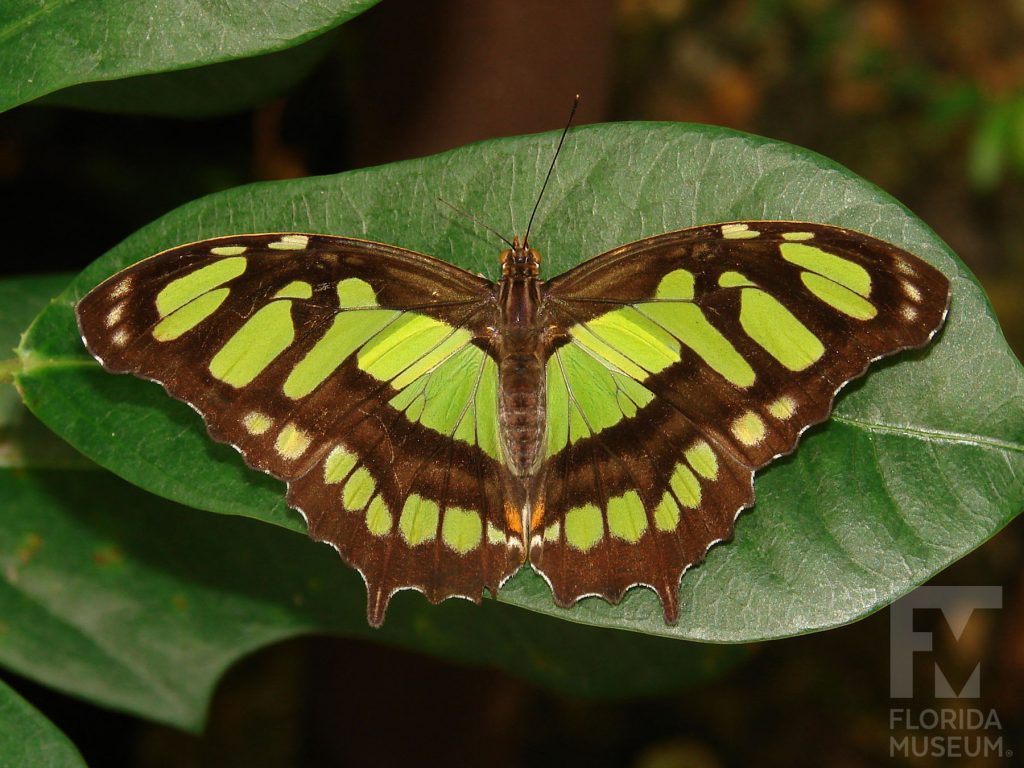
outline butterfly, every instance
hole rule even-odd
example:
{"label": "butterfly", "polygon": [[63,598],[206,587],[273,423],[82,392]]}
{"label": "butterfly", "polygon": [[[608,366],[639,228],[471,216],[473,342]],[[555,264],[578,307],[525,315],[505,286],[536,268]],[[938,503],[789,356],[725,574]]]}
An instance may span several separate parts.
{"label": "butterfly", "polygon": [[493,594],[526,562],[548,582],[559,607],[596,595],[615,603],[634,585],[657,592],[668,624],[677,621],[680,578],[714,543],[732,538],[737,514],[752,504],[754,471],[794,449],[802,432],[827,418],[837,391],[882,356],[927,344],[945,320],[950,284],[939,270],[892,244],[847,229],[808,222],[744,221],[687,228],[622,245],[549,280],[540,279],[540,252],[515,238],[501,255],[502,277],[496,282],[402,247],[341,236],[297,233],[232,235],[179,246],[132,265],[93,288],[75,307],[84,344],[106,369],[155,380],[202,415],[213,439],[233,445],[249,465],[286,481],[288,503],[303,515],[312,538],[330,543],[367,583],[369,624],[381,625],[390,599],[399,589],[417,589],[434,603],[456,595],[479,602],[485,589]]}

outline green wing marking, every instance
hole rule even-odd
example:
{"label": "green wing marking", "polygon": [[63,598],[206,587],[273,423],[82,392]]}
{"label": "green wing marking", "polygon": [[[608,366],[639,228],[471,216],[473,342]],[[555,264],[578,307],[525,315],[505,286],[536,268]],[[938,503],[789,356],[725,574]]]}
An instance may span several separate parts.
{"label": "green wing marking", "polygon": [[593,259],[548,282],[543,307],[565,333],[547,365],[547,449],[530,530],[530,562],[551,583],[557,603],[566,606],[589,594],[616,601],[633,585],[647,585],[660,595],[668,622],[678,615],[678,580],[714,543],[731,538],[737,513],[753,503],[753,471],[793,449],[804,429],[827,418],[836,392],[879,357],[926,344],[944,320],[949,298],[949,282],[937,270],[894,246],[852,231],[807,223],[741,222],[682,230],[629,244]]}
{"label": "green wing marking", "polygon": [[497,414],[497,366],[472,340],[493,321],[493,284],[447,264],[403,249],[345,238],[298,234],[235,236],[183,246],[154,256],[110,278],[78,303],[78,318],[88,348],[108,369],[152,378],[201,413],[213,438],[236,446],[250,465],[287,481],[289,503],[305,515],[312,537],[331,543],[368,581],[370,622],[380,624],[390,597],[399,589],[416,588],[435,602],[458,594],[479,601],[484,587],[494,591],[521,563],[526,553],[521,533],[508,528],[503,501]]}

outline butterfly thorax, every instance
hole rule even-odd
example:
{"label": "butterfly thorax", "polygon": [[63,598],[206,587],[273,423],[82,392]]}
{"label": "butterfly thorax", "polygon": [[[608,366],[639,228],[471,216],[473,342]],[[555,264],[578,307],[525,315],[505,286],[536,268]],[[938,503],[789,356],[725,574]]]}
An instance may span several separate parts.
{"label": "butterfly thorax", "polygon": [[545,422],[545,350],[539,314],[540,304],[539,253],[514,239],[512,249],[502,253],[502,278],[499,284],[500,321],[493,340],[499,367],[499,422],[505,455],[511,472],[519,478],[527,478],[533,474],[539,461]]}

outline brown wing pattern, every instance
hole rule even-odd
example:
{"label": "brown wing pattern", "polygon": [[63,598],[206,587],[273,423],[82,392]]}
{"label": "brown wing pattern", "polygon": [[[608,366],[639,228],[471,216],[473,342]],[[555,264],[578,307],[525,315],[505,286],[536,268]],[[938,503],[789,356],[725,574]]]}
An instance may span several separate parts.
{"label": "brown wing pattern", "polygon": [[495,592],[528,556],[564,607],[589,594],[617,602],[631,585],[647,585],[659,594],[669,623],[677,620],[679,577],[716,542],[731,537],[737,513],[753,502],[753,471],[794,448],[803,429],[828,417],[836,391],[879,357],[926,343],[945,319],[949,281],[925,262],[887,243],[848,230],[806,223],[740,222],[684,230],[624,245],[544,284],[540,312],[548,337],[546,454],[530,491],[533,507],[528,533],[520,532],[498,434],[497,367],[487,340],[500,323],[495,284],[432,258],[391,246],[335,236],[288,234],[232,236],[175,248],[139,263],[104,282],[78,303],[78,319],[87,347],[108,369],[153,379],[201,413],[214,439],[234,445],[250,465],[287,481],[289,503],[305,515],[313,538],[331,543],[368,583],[368,620],[379,626],[393,592],[414,587],[436,602],[455,595],[479,601],[483,588]]}
{"label": "brown wing pattern", "polygon": [[[457,594],[478,601],[485,586],[493,592],[521,564],[525,549],[521,536],[508,531],[501,499],[501,466],[493,439],[496,404],[491,363],[472,343],[473,334],[494,321],[494,285],[434,258],[390,246],[328,235],[236,235],[179,247],[147,259],[102,283],[78,303],[78,320],[87,347],[110,371],[129,372],[161,383],[170,394],[191,404],[203,417],[213,438],[236,446],[249,465],[287,481],[289,502],[305,514],[312,537],[331,543],[368,582],[370,623],[380,625],[392,593],[411,586],[435,602]],[[455,372],[467,377],[454,413],[438,408],[438,380]]]}
{"label": "brown wing pattern", "polygon": [[543,308],[550,324],[568,330],[548,366],[549,447],[531,527],[530,563],[551,583],[557,602],[564,607],[589,594],[617,601],[631,585],[646,584],[660,595],[668,622],[676,621],[679,577],[716,542],[732,536],[736,514],[753,502],[752,471],[793,450],[804,429],[827,418],[836,392],[879,357],[925,344],[943,323],[949,301],[949,282],[937,269],[890,244],[849,230],[805,223],[745,222],[695,228],[638,241],[597,257],[547,283]]}

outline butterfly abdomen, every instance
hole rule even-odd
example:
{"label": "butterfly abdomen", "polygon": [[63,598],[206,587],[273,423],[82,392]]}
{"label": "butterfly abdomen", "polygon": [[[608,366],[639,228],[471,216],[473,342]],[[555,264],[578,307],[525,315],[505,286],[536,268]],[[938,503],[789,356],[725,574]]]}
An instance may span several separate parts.
{"label": "butterfly abdomen", "polygon": [[530,352],[506,355],[499,366],[499,380],[500,402],[499,422],[506,455],[513,473],[520,478],[532,475],[538,460],[544,428],[545,404],[544,365],[539,356]]}
{"label": "butterfly abdomen", "polygon": [[533,474],[539,462],[544,431],[546,402],[544,382],[545,370],[544,346],[537,318],[539,291],[535,276],[504,277],[500,288],[501,322],[497,337],[499,369],[499,426],[509,470],[517,477],[524,478]]}

